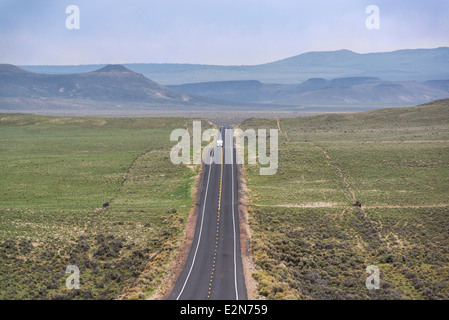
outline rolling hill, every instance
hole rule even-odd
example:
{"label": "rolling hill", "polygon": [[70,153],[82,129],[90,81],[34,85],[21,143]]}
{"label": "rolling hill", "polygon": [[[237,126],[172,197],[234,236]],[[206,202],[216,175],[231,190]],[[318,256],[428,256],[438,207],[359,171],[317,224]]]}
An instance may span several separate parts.
{"label": "rolling hill", "polygon": [[187,94],[174,91],[158,84],[146,78],[142,75],[132,71],[121,65],[109,65],[92,72],[76,74],[54,75],[33,73],[11,65],[0,65],[0,97],[11,98],[81,99],[86,100],[105,101],[138,102],[165,104],[193,105],[206,102],[200,98],[192,97]]}

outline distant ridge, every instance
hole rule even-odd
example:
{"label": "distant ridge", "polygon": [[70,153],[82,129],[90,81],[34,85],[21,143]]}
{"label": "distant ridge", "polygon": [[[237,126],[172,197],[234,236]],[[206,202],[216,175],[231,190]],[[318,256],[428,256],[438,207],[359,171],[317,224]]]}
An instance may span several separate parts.
{"label": "distant ridge", "polygon": [[145,109],[149,105],[167,109],[197,106],[205,110],[228,110],[222,106],[246,110],[250,107],[273,110],[304,110],[312,112],[323,110],[344,111],[415,105],[449,97],[449,46],[432,49],[412,49],[375,53],[358,53],[348,50],[309,52],[266,64],[245,66],[221,66],[182,64],[144,64],[73,66],[30,66],[24,70],[11,65],[0,65],[0,110],[22,110],[31,106],[39,107],[50,105],[54,108],[70,109],[76,99],[77,107],[93,108],[111,108],[127,110],[139,104]]}
{"label": "distant ridge", "polygon": [[346,64],[352,60],[352,59],[360,57],[363,54],[356,53],[350,50],[342,49],[343,50],[331,51],[320,51],[308,52],[291,57],[272,62],[263,65],[270,66],[304,66],[317,65],[334,64],[341,65]]}
{"label": "distant ridge", "polygon": [[429,81],[420,83],[413,81],[385,81],[375,77],[349,77],[329,80],[322,78],[311,78],[298,85],[264,84],[258,81],[238,81],[197,83],[169,86],[171,88],[183,92],[211,98],[237,102],[300,106],[309,105],[342,105],[391,106],[408,106],[423,103],[437,99],[449,97],[449,81]]}
{"label": "distant ridge", "polygon": [[[309,52],[273,62],[258,65],[240,66],[227,66],[188,64],[173,64],[139,63],[127,64],[123,65],[131,70],[142,74],[146,77],[164,85],[178,85],[188,83],[245,80],[257,80],[263,83],[299,84],[311,78],[320,78],[329,79],[353,77],[376,77],[386,81],[415,81],[444,80],[449,79],[449,46],[430,49],[406,49],[389,52],[359,53],[344,49],[335,51]],[[57,74],[93,71],[105,65],[80,66],[23,66],[27,70],[42,73],[50,73]]]}

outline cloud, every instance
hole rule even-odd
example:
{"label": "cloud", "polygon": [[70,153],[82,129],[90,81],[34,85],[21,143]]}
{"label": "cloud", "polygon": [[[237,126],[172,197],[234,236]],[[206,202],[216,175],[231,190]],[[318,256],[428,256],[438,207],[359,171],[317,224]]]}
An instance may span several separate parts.
{"label": "cloud", "polygon": [[[445,0],[422,1],[354,0],[333,1],[261,0],[156,0],[148,1],[98,0],[56,1],[0,0],[0,61],[21,64],[75,64],[106,63],[118,61],[129,62],[168,62],[222,64],[256,64],[276,60],[307,51],[318,51],[348,49],[359,52],[388,51],[405,48],[448,46],[449,23],[447,17],[449,2]],[[65,7],[70,4],[78,4],[81,12],[81,30],[67,30],[65,26]],[[370,3],[379,6],[381,14],[381,30],[367,30],[365,26],[365,9]]]}

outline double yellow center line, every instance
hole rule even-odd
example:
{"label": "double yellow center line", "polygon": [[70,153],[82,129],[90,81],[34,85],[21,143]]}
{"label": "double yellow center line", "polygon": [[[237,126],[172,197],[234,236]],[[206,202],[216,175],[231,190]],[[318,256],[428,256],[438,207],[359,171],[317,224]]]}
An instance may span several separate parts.
{"label": "double yellow center line", "polygon": [[216,236],[216,240],[214,252],[213,262],[212,269],[209,286],[207,299],[208,298],[209,300],[211,294],[213,278],[214,276],[216,260],[218,246],[219,236],[219,228],[220,218],[221,198],[222,190],[223,170],[223,158],[224,151],[223,153],[223,148],[221,148],[221,163],[220,182],[219,189],[218,206],[217,223]]}

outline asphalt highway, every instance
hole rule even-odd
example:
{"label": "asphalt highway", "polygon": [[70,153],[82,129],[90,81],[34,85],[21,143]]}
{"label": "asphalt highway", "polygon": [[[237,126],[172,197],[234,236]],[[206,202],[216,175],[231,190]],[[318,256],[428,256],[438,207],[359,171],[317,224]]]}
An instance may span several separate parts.
{"label": "asphalt highway", "polygon": [[231,126],[220,127],[224,147],[216,147],[208,151],[209,155],[204,161],[204,185],[200,198],[200,204],[193,242],[184,267],[180,274],[168,299],[177,300],[243,300],[247,299],[241,255],[237,201],[238,187],[235,160],[235,150],[233,140],[233,131]]}

